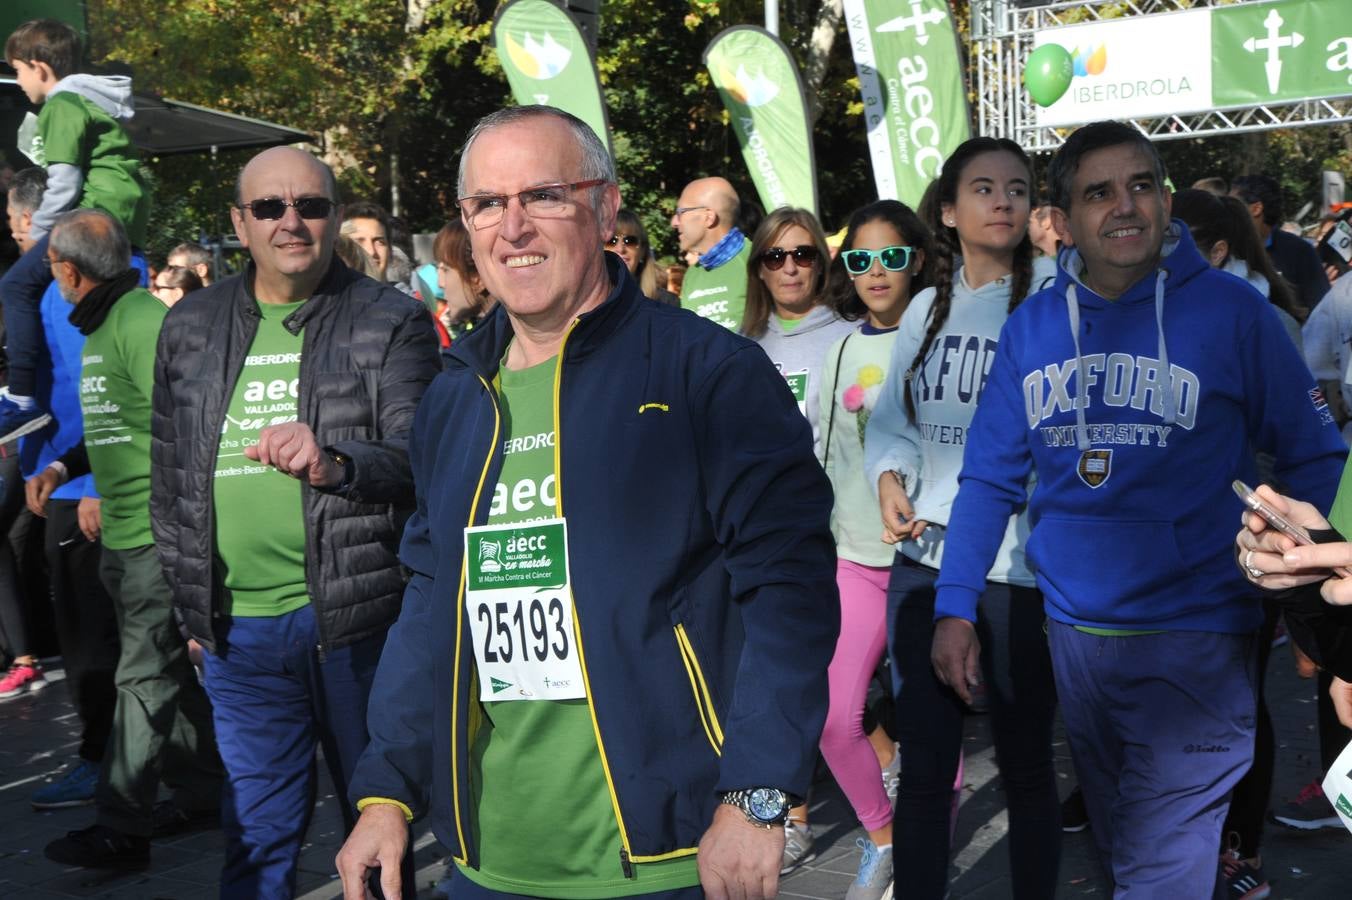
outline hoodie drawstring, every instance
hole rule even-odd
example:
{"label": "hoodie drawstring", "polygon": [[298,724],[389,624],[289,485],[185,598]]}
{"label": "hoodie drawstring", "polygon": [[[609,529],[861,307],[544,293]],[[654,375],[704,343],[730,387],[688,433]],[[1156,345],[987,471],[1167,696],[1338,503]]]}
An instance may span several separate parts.
{"label": "hoodie drawstring", "polygon": [[1155,289],[1155,308],[1158,336],[1158,355],[1160,367],[1159,380],[1163,382],[1164,394],[1162,399],[1163,413],[1163,424],[1174,426],[1177,421],[1177,405],[1174,390],[1174,381],[1169,361],[1165,337],[1164,314],[1165,282],[1168,276],[1167,269],[1159,268],[1157,275]]}
{"label": "hoodie drawstring", "polygon": [[[1067,308],[1075,355],[1076,371],[1076,394],[1073,404],[1076,416],[1075,428],[1077,448],[1083,452],[1092,449],[1087,425],[1086,410],[1089,404],[1088,386],[1088,365],[1081,352],[1079,332],[1080,320],[1077,296],[1077,285],[1072,281],[1066,288]],[[1158,377],[1163,389],[1162,405],[1163,423],[1167,425],[1175,425],[1177,421],[1177,405],[1174,393],[1174,381],[1168,357],[1163,319],[1164,313],[1165,283],[1169,272],[1161,267],[1157,274],[1155,289],[1155,312],[1158,338],[1157,342],[1160,371]]]}
{"label": "hoodie drawstring", "polygon": [[1073,403],[1076,416],[1075,430],[1078,449],[1083,452],[1091,449],[1087,426],[1085,410],[1088,404],[1087,383],[1088,379],[1087,364],[1082,355],[1080,346],[1079,329],[1080,323],[1076,284],[1072,282],[1066,289],[1066,298],[1075,355],[1076,371],[1076,396]]}

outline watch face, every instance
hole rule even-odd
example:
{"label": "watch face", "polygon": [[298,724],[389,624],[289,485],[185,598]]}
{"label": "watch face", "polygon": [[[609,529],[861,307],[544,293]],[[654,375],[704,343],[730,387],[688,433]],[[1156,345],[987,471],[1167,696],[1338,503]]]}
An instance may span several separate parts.
{"label": "watch face", "polygon": [[771,788],[759,788],[751,792],[748,801],[749,810],[754,817],[766,822],[772,822],[783,816],[787,809],[787,798],[782,791]]}

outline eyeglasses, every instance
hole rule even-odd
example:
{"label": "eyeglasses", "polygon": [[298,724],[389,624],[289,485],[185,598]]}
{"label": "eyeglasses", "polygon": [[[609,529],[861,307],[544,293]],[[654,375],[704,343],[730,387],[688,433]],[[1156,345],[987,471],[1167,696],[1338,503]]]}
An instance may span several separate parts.
{"label": "eyeglasses", "polygon": [[812,267],[819,260],[819,252],[815,247],[808,245],[801,245],[790,250],[775,247],[762,252],[759,258],[760,263],[768,270],[777,271],[783,267],[788,257],[791,255],[796,265],[803,267]]}
{"label": "eyeglasses", "polygon": [[708,209],[709,207],[701,205],[697,206],[676,207],[673,216],[678,218],[688,212],[703,209]]}
{"label": "eyeglasses", "polygon": [[477,230],[499,224],[504,216],[510,197],[515,196],[520,203],[525,214],[533,218],[550,218],[561,217],[568,209],[572,192],[607,184],[607,179],[593,179],[574,183],[547,184],[529,188],[514,195],[492,194],[480,194],[459,198],[456,205]]}
{"label": "eyeglasses", "polygon": [[849,250],[842,254],[846,270],[852,275],[862,275],[871,270],[874,259],[878,259],[885,270],[896,272],[904,271],[909,266],[914,250],[911,246],[889,246],[880,250],[860,249]]}
{"label": "eyeglasses", "polygon": [[264,198],[241,204],[239,208],[250,210],[256,220],[277,220],[283,217],[288,207],[295,208],[301,218],[307,220],[317,220],[327,218],[335,207],[334,201],[324,197],[302,197],[290,202],[280,198]]}
{"label": "eyeglasses", "polygon": [[641,241],[639,237],[634,235],[624,235],[614,234],[606,242],[608,246],[614,247],[619,245],[622,241],[625,246],[630,247],[635,247],[640,245]]}

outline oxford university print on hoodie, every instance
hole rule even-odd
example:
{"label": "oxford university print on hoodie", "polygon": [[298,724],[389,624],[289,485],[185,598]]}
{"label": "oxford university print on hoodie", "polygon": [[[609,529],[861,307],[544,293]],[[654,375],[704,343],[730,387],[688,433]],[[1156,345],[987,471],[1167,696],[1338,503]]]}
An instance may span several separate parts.
{"label": "oxford university print on hoodie", "polygon": [[949,521],[950,537],[937,583],[936,616],[972,617],[1011,508],[1023,500],[1027,474],[1035,468],[1038,481],[1029,501],[1031,529],[1028,551],[1050,618],[1077,627],[1246,633],[1259,627],[1261,608],[1235,564],[1233,546],[1241,505],[1230,486],[1235,478],[1254,483],[1254,450],[1275,454],[1275,471],[1293,494],[1325,507],[1331,499],[1347,452],[1327,405],[1269,302],[1243,281],[1206,265],[1181,222],[1169,228],[1158,268],[1113,301],[1100,297],[1083,283],[1083,262],[1074,250],[1063,251],[1056,285],[1031,296],[1008,318],[968,437],[960,487]]}

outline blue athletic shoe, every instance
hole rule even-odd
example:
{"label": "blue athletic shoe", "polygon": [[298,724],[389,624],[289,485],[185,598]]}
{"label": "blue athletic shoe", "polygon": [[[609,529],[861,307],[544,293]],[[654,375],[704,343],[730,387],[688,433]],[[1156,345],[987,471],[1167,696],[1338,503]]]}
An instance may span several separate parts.
{"label": "blue athletic shoe", "polygon": [[35,404],[22,409],[10,396],[7,390],[0,394],[0,446],[4,445],[41,428],[51,421],[51,414]]}
{"label": "blue athletic shoe", "polygon": [[74,765],[70,766],[59,780],[45,785],[32,795],[31,804],[36,809],[55,809],[89,805],[94,802],[94,796],[100,769],[99,765],[80,758]]}

